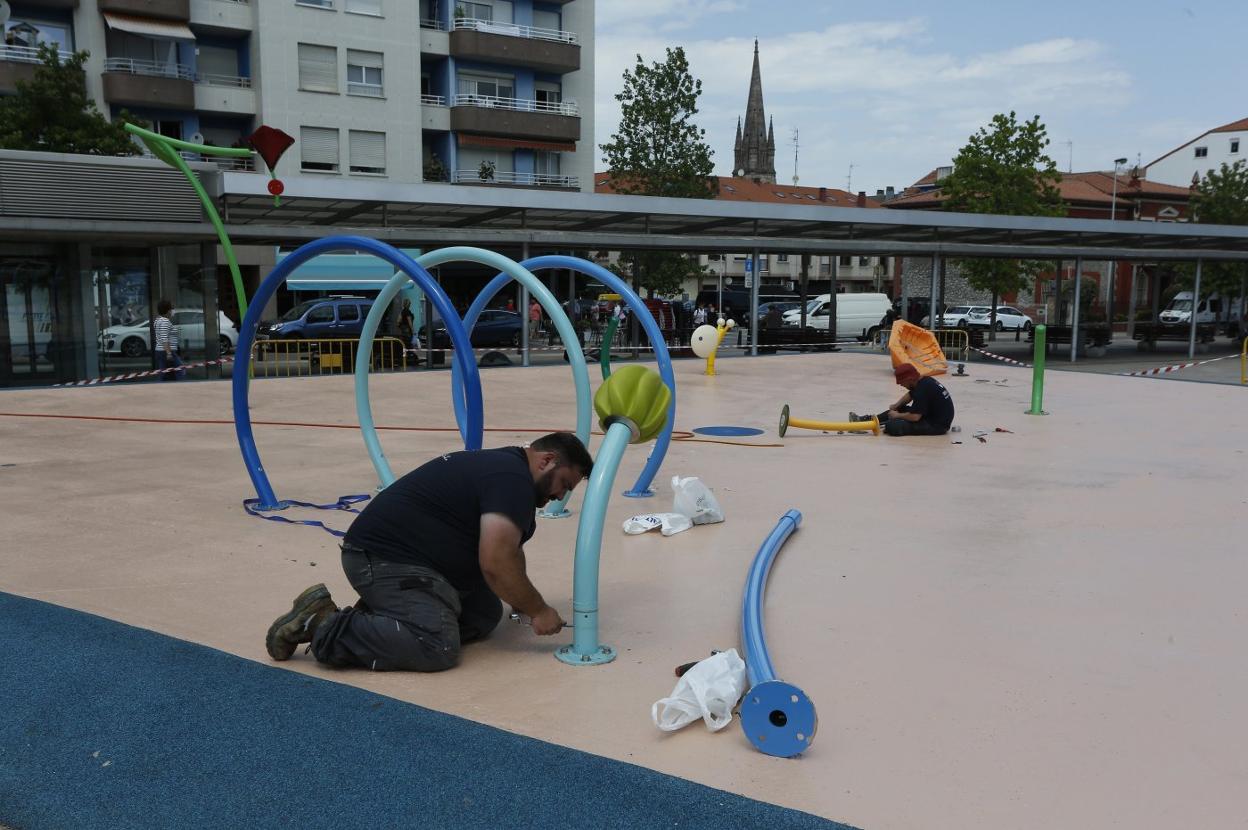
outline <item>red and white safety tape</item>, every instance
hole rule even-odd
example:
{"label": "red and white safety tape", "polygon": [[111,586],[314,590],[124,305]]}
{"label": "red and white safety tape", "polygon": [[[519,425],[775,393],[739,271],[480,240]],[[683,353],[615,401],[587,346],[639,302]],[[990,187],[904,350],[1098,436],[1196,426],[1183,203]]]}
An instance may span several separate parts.
{"label": "red and white safety tape", "polygon": [[980,348],[974,347],[969,347],[974,351],[978,352],[994,359],[1010,364],[1026,368],[1032,368],[1032,364],[1022,362],[996,354]]}
{"label": "red and white safety tape", "polygon": [[186,364],[174,367],[137,372],[133,372],[110,376],[72,382],[54,384],[53,387],[75,387],[97,385],[114,382],[124,381],[153,376],[171,372],[175,372],[212,365],[220,365],[233,362],[233,356],[219,359]]}
{"label": "red and white safety tape", "polygon": [[1181,370],[1201,365],[1212,363],[1231,358],[1237,358],[1241,356],[1237,354],[1234,354],[1205,360],[1173,365],[1132,372],[1121,372],[1116,374],[1124,376],[1153,376]]}

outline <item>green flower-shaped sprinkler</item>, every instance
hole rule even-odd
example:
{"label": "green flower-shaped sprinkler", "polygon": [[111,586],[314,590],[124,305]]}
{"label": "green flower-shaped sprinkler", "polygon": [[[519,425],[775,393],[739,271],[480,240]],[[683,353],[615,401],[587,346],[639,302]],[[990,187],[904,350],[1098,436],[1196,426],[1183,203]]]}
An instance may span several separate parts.
{"label": "green flower-shaped sprinkler", "polygon": [[610,495],[622,456],[628,444],[648,442],[657,436],[666,424],[671,392],[655,371],[639,365],[631,365],[615,370],[599,389],[594,398],[594,406],[606,435],[600,447],[589,481],[579,521],[574,566],[573,643],[558,649],[554,655],[561,661],[574,665],[592,665],[610,662],[616,657],[615,649],[598,641],[598,582],[603,524]]}

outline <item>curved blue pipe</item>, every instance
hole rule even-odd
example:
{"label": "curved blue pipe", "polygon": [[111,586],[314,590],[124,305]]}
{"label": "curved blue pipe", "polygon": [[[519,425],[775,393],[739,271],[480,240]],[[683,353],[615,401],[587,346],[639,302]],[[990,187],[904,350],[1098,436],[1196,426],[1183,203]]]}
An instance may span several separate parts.
{"label": "curved blue pipe", "polygon": [[579,258],[557,255],[547,255],[522,261],[520,265],[531,271],[550,269],[567,269],[592,277],[619,294],[642,326],[654,350],[659,374],[672,393],[666,423],[636,482],[631,489],[624,492],[626,497],[641,498],[655,495],[649,488],[663,461],[670,444],[676,416],[676,388],[670,356],[658,325],[650,311],[631,287],[616,274],[596,264]]}
{"label": "curved blue pipe", "polygon": [[[477,248],[459,246],[440,249],[423,255],[415,261],[422,267],[432,267],[450,262],[473,262],[500,269],[507,275],[504,280],[515,279],[528,287],[541,306],[546,309],[563,337],[575,340],[575,330],[553,295],[534,275],[513,261],[495,252]],[[389,486],[396,478],[381,448],[372,416],[367,372],[357,370],[355,381],[357,415],[365,444],[382,487]],[[475,360],[470,360],[472,376],[477,377],[475,391],[470,385],[465,392],[458,364],[460,354],[472,354],[456,347],[452,363],[452,400],[460,433],[466,447],[473,449],[481,447],[483,427],[472,433],[465,415],[465,400],[472,404],[472,395],[476,395],[476,406],[480,407],[480,384]],[[576,435],[588,446],[592,407],[588,371],[582,353],[570,355],[578,405]],[[389,304],[406,281],[401,272],[390,279],[381,291],[365,321],[362,341],[366,335],[370,344]],[[564,501],[548,504],[542,515],[563,515]],[[462,324],[456,316],[456,324],[470,334],[478,315],[468,314]],[[362,349],[356,364],[367,367]]]}
{"label": "curved blue pipe", "polygon": [[740,707],[742,727],[748,739],[762,752],[779,757],[792,757],[808,749],[817,727],[817,718],[813,704],[802,690],[777,678],[766,643],[763,616],[764,595],[769,572],[783,544],[800,525],[803,516],[796,510],[788,510],[762,544],[751,565],[745,587],[742,604],[741,640],[750,686]]}
{"label": "curved blue pipe", "polygon": [[[249,358],[263,309],[278,287],[302,264],[319,255],[339,251],[351,251],[368,253],[387,261],[419,284],[447,321],[448,333],[456,349],[470,350],[468,337],[449,299],[425,269],[404,253],[385,243],[359,236],[331,236],[305,244],[282,260],[258,287],[241,322],[236,353],[245,357],[236,363],[232,375],[233,410],[237,437],[247,471],[257,492],[259,510],[274,510],[282,506],[276,497],[259,457],[250,420],[249,402]],[[469,400],[465,417],[471,433],[482,435],[483,417],[480,398],[480,381],[474,363],[465,379],[469,389],[476,389],[475,400]]]}

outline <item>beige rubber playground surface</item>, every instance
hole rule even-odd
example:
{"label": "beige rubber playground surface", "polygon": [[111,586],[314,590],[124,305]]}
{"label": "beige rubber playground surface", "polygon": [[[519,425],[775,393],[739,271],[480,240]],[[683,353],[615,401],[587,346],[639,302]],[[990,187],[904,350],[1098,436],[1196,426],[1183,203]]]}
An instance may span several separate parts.
{"label": "beige rubber playground surface", "polygon": [[[842,419],[846,410],[870,411],[897,398],[886,356],[837,354],[724,360],[712,379],[693,360],[676,363],[679,430],[715,424],[763,427],[766,435],[723,443],[674,441],[650,501],[619,498],[643,466],[646,447],[628,449],[603,531],[600,592],[601,638],[621,651],[617,662],[593,669],[564,666],[550,655],[571,637],[542,638],[505,621],[492,640],[468,647],[461,667],[436,676],[327,670],[302,654],[273,670],[298,671],[866,828],[1223,828],[1247,826],[1244,790],[1248,775],[1248,538],[1248,390],[1240,387],[1050,372],[1044,417],[1029,417],[1029,370],[971,363],[971,377],[946,379],[958,407],[961,434],[907,439],[775,430],[780,404],[789,402],[796,417]],[[325,580],[341,605],[353,601],[333,538],[319,529],[262,521],[244,514],[240,500],[254,495],[235,443],[227,383],[150,384],[2,393],[0,427],[0,497],[3,506],[0,589],[101,615],[265,663],[264,630],[304,586]],[[767,593],[767,636],[778,675],[804,689],[819,708],[819,730],[807,754],[785,761],[755,752],[736,724],[713,735],[699,723],[667,736],[650,724],[650,705],[672,691],[674,666],[738,644],[741,593],[750,561],[781,513],[801,509],[805,523],[780,552]],[[370,490],[377,482],[357,429],[257,425],[257,443],[278,497],[319,502]],[[457,447],[446,371],[373,377],[376,423],[441,431],[383,430],[380,440],[397,472]],[[488,447],[527,440],[541,430],[574,426],[574,390],[568,368],[483,370]],[[254,420],[355,426],[350,377],[259,381],[252,386]],[[701,476],[716,491],[728,521],[671,537],[622,535],[621,522],[634,513],[670,510],[672,474]],[[574,541],[583,491],[577,491],[573,520],[542,520],[528,551],[530,574],[551,603],[570,613]],[[349,514],[291,510],[287,515],[348,527]],[[135,420],[58,419],[48,414]]]}

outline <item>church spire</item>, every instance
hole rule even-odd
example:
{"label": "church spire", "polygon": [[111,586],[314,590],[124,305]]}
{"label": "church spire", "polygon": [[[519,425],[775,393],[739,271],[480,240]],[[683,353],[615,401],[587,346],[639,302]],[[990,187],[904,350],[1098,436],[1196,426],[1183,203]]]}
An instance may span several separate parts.
{"label": "church spire", "polygon": [[771,183],[775,183],[774,154],[774,128],[769,130],[764,108],[758,42],[755,38],[752,72],[743,126],[739,118],[738,133],[734,148],[734,175],[751,178]]}

